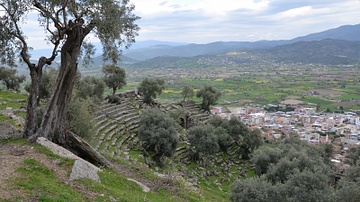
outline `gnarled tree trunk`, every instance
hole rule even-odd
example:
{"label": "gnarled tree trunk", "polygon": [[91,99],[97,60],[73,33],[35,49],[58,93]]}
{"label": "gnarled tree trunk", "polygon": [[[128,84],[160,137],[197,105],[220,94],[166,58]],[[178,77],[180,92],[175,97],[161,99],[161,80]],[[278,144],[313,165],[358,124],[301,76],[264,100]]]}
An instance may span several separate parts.
{"label": "gnarled tree trunk", "polygon": [[66,129],[66,114],[72,95],[72,91],[75,83],[75,79],[77,72],[77,61],[79,57],[81,46],[85,36],[82,26],[76,26],[67,32],[67,39],[61,50],[61,65],[53,94],[49,101],[47,109],[43,116],[41,124],[39,128],[35,134],[29,138],[30,141],[34,141],[41,136],[68,149],[79,156],[93,163],[104,166],[111,167],[110,163],[100,154],[91,147],[90,145]]}
{"label": "gnarled tree trunk", "polygon": [[79,57],[80,51],[81,46],[84,38],[83,30],[80,26],[76,26],[67,32],[67,39],[61,50],[61,65],[53,94],[49,101],[47,110],[43,116],[42,122],[36,136],[42,136],[48,139],[53,142],[57,143],[61,145],[66,145],[66,140],[65,136],[67,131],[65,124],[66,112],[71,99],[73,87],[74,87],[77,70],[77,61]]}
{"label": "gnarled tree trunk", "polygon": [[26,113],[26,120],[24,128],[24,137],[28,137],[32,135],[36,132],[37,128],[37,111],[36,113],[37,105],[37,98],[39,95],[39,83],[41,78],[36,70],[36,66],[32,66],[28,68],[30,69],[31,85],[29,95],[27,100]]}
{"label": "gnarled tree trunk", "polygon": [[[37,122],[37,114],[36,110],[38,106],[39,91],[40,79],[41,81],[43,67],[47,64],[51,63],[52,59],[51,57],[48,62],[46,57],[41,57],[39,60],[37,65],[28,63],[29,68],[30,72],[31,84],[29,95],[27,100],[26,115],[26,121],[24,127],[24,131],[23,135],[25,138],[29,137],[34,134],[37,130],[38,123]],[[28,60],[29,62],[29,58],[23,58],[24,60]],[[28,56],[23,56],[26,57]]]}

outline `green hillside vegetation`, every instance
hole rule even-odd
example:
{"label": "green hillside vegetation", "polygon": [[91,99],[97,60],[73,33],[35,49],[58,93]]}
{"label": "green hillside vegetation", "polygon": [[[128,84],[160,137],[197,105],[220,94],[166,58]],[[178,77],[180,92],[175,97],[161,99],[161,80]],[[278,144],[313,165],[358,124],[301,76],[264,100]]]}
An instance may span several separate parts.
{"label": "green hillside vegetation", "polygon": [[22,129],[22,123],[8,116],[4,113],[7,110],[12,110],[15,115],[19,116],[24,119],[25,117],[25,112],[24,107],[26,106],[26,102],[27,96],[23,94],[13,92],[9,91],[5,91],[0,89],[0,123],[7,123],[12,125],[19,129]]}

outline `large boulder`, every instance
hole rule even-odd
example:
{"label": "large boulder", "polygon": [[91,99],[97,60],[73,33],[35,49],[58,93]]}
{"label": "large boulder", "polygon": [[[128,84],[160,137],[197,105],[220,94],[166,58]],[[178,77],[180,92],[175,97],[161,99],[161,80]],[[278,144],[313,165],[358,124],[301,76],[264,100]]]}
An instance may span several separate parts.
{"label": "large boulder", "polygon": [[0,123],[0,139],[6,139],[21,138],[22,136],[21,131],[8,124],[4,123]]}
{"label": "large boulder", "polygon": [[72,171],[70,175],[70,180],[83,179],[91,179],[95,181],[100,183],[101,182],[99,177],[97,173],[100,169],[87,162],[83,160],[79,159],[80,160],[76,160],[73,166]]}
{"label": "large boulder", "polygon": [[101,169],[90,163],[79,157],[68,150],[50,141],[43,137],[40,137],[37,139],[37,143],[46,147],[54,153],[64,158],[74,159],[75,160],[70,177],[70,180],[83,179],[83,178],[95,180],[95,181],[100,182],[100,179],[97,173],[97,172],[101,170]]}

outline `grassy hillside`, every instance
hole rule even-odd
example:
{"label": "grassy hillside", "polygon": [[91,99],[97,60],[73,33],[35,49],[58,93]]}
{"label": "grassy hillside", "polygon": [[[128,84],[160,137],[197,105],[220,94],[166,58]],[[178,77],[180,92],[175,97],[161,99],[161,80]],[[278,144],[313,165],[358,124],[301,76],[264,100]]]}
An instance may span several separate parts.
{"label": "grassy hillside", "polygon": [[0,123],[5,123],[10,124],[17,128],[21,129],[23,125],[22,120],[21,122],[19,119],[13,118],[17,116],[25,119],[25,112],[24,108],[26,104],[27,95],[23,94],[6,91],[0,90]]}
{"label": "grassy hillside", "polygon": [[[173,184],[170,189],[165,186],[174,182],[161,181],[154,176],[150,176],[154,182],[162,183],[163,187],[159,187],[155,190],[147,193],[143,192],[139,185],[133,182],[128,180],[126,176],[120,173],[124,170],[120,167],[113,169],[104,169],[98,173],[101,180],[101,184],[91,180],[78,180],[72,181],[68,179],[74,161],[62,158],[54,154],[47,149],[41,146],[28,143],[24,140],[9,140],[0,142],[0,152],[2,171],[0,178],[0,201],[66,201],[209,201],[203,197],[190,191],[181,188],[181,184]],[[136,173],[129,168],[127,175],[131,172]]]}
{"label": "grassy hillside", "polygon": [[[101,145],[98,138],[92,141],[98,145],[98,149],[114,163],[114,169],[103,169],[99,174],[101,183],[89,180],[79,180],[71,181],[69,178],[74,161],[59,157],[40,145],[32,144],[23,139],[0,140],[0,165],[1,169],[0,178],[0,201],[167,201],[229,201],[230,184],[240,175],[246,176],[250,167],[242,162],[225,168],[221,159],[230,159],[226,156],[219,156],[213,159],[205,159],[197,164],[186,161],[185,144],[180,145],[177,158],[173,159],[164,159],[165,164],[163,168],[155,167],[149,168],[145,163],[141,150],[135,142],[129,142],[136,139],[132,132],[123,142],[119,154],[114,153],[115,149],[111,145],[113,139],[109,138],[112,132],[105,126],[103,130],[98,131],[104,134],[104,130],[109,130],[105,135]],[[25,95],[9,92],[0,91],[0,97],[6,106],[2,106],[2,110],[10,107],[15,111],[20,109],[24,104]],[[8,127],[5,123],[18,126],[17,122],[11,118],[4,115],[1,121],[0,127]],[[133,182],[128,180],[128,178],[136,179],[150,188],[152,192],[144,193],[140,186]],[[99,109],[98,115],[110,108],[115,106],[105,105]],[[127,121],[137,117],[128,113],[124,113],[128,115],[120,118]],[[106,120],[96,125],[100,127],[110,120]],[[19,116],[24,116],[24,112],[20,112]],[[206,170],[207,166],[212,168]],[[139,111],[134,110],[133,114]],[[122,109],[117,112],[127,110]],[[243,172],[239,172],[240,167]],[[237,173],[235,177],[232,173]],[[120,145],[117,141],[116,145]],[[223,173],[227,173],[226,177]]]}

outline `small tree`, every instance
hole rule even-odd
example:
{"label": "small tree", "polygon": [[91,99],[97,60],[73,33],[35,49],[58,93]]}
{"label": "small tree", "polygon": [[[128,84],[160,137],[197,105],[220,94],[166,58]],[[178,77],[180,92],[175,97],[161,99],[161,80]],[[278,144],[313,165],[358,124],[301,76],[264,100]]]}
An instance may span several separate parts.
{"label": "small tree", "polygon": [[102,70],[105,74],[104,80],[107,86],[113,90],[112,94],[114,95],[117,89],[119,89],[126,85],[126,79],[125,81],[126,76],[125,71],[124,69],[114,65],[105,65]]}
{"label": "small tree", "polygon": [[254,169],[255,173],[259,176],[266,173],[271,165],[277,163],[281,157],[281,150],[279,149],[266,146],[262,146],[264,147],[261,147],[255,151],[251,160],[251,161],[254,165]]}
{"label": "small tree", "polygon": [[240,180],[234,183],[231,187],[232,193],[229,199],[233,202],[240,202],[238,201],[247,202],[252,202],[273,201],[285,201],[283,196],[280,195],[279,192],[281,189],[281,185],[279,184],[275,184],[275,185],[269,182],[265,179],[257,177],[253,178],[247,178],[243,180]]}
{"label": "small tree", "polygon": [[350,152],[349,153],[348,158],[352,160],[352,165],[357,165],[355,164],[359,163],[360,157],[360,147],[352,147],[354,148],[350,148]]}
{"label": "small tree", "polygon": [[360,165],[356,164],[347,168],[343,176],[339,181],[337,184],[337,189],[335,193],[334,194],[335,201],[340,201],[355,202],[359,200],[360,196]]}
{"label": "small tree", "polygon": [[[41,101],[46,101],[50,98],[51,94],[52,94],[56,79],[56,75],[58,74],[58,70],[56,69],[51,69],[53,68],[49,69],[44,71],[43,72],[40,82],[39,80],[39,90],[37,100],[37,105],[39,106]],[[31,90],[31,84],[29,83],[25,85],[25,89],[29,94]],[[38,118],[41,120],[42,117]]]}
{"label": "small tree", "polygon": [[207,110],[205,111],[210,111],[210,105],[212,105],[216,104],[216,103],[220,97],[222,93],[215,88],[211,86],[208,86],[206,85],[197,92],[197,97],[202,98],[202,103],[201,105],[202,109]]}
{"label": "small tree", "polygon": [[214,133],[217,139],[218,139],[218,143],[220,148],[223,152],[227,152],[227,150],[232,143],[233,141],[232,137],[230,136],[225,128],[221,127],[217,127],[216,129],[215,127]]}
{"label": "small tree", "polygon": [[260,131],[258,130],[252,130],[250,129],[242,122],[236,117],[232,116],[230,120],[227,123],[223,124],[226,129],[237,145],[241,148],[242,156],[243,159],[249,159],[250,157],[250,153],[256,148],[260,146],[263,142],[260,136],[259,137]]}
{"label": "small tree", "polygon": [[305,171],[297,173],[291,176],[289,180],[285,183],[282,195],[288,199],[285,201],[331,201],[329,196],[331,195],[332,191],[330,184],[330,178],[325,174],[321,172],[316,172],[305,170]]}
{"label": "small tree", "polygon": [[157,109],[150,109],[144,111],[140,119],[138,133],[139,138],[142,142],[142,145],[145,150],[152,158],[157,164],[161,166],[161,158],[164,156],[171,157],[174,153],[176,149],[178,142],[178,136],[175,127],[175,121],[166,114]]}
{"label": "small tree", "polygon": [[93,117],[93,100],[89,98],[85,99],[79,99],[79,97],[74,98],[69,105],[69,109],[66,114],[67,118],[68,131],[69,130],[70,130],[74,132],[81,137],[89,139],[92,135],[93,133],[93,129],[92,131],[94,124],[92,123]]}
{"label": "small tree", "polygon": [[190,129],[188,133],[188,137],[190,144],[194,147],[195,151],[195,159],[197,159],[200,157],[200,153],[207,154],[212,154],[216,153],[219,149],[218,141],[217,138],[214,133],[215,128],[213,126],[209,125],[199,125],[191,128]]}
{"label": "small tree", "polygon": [[192,88],[188,86],[184,86],[182,90],[181,94],[183,97],[183,101],[186,101],[184,100],[189,99],[193,97],[194,96],[194,92],[193,88]]}
{"label": "small tree", "polygon": [[155,102],[156,97],[161,94],[163,89],[164,89],[164,83],[165,83],[163,79],[153,79],[145,78],[141,83],[138,88],[139,93],[141,93],[142,94],[144,98],[143,102],[147,104],[154,104]]}
{"label": "small tree", "polygon": [[11,69],[3,67],[0,67],[0,81],[3,81],[7,89],[8,90],[12,90],[19,91],[20,87],[20,84],[25,80],[25,76],[23,75],[16,75],[17,71],[16,69]]}
{"label": "small tree", "polygon": [[232,144],[234,140],[233,139],[230,135],[227,129],[228,127],[228,122],[230,122],[226,119],[223,119],[218,116],[212,117],[214,118],[209,119],[208,123],[215,127],[214,133],[216,136],[218,140],[218,145],[219,143],[220,148],[223,152],[227,152],[228,147]]}
{"label": "small tree", "polygon": [[98,78],[87,76],[77,81],[75,87],[75,94],[77,98],[84,99],[91,98],[95,101],[98,102],[102,100],[106,84],[105,83],[103,80]]}

